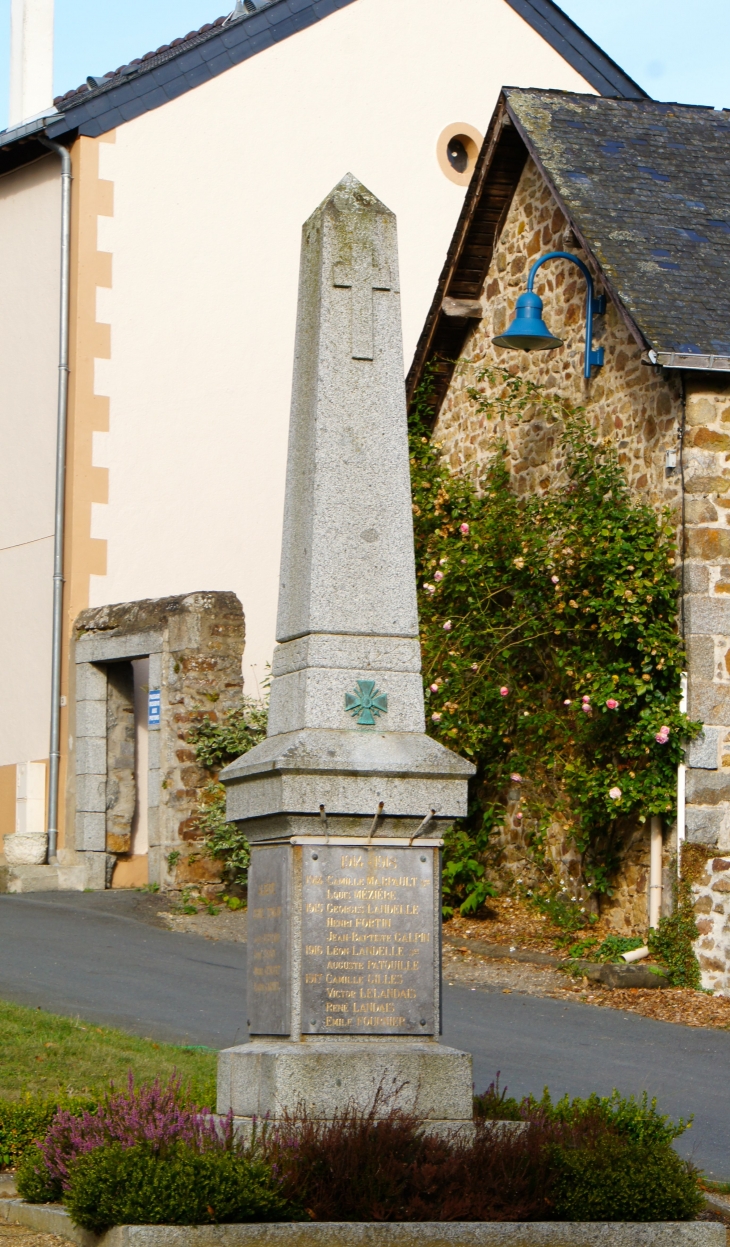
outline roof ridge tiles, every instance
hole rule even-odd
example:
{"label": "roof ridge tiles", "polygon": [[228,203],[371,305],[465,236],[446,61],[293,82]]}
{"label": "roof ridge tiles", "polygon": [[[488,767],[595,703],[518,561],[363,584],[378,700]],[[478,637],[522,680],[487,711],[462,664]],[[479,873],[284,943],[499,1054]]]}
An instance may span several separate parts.
{"label": "roof ridge tiles", "polygon": [[[185,45],[195,46],[196,42],[204,39],[226,23],[234,24],[233,14],[229,13],[204,24],[197,30],[191,31],[183,37],[176,38],[154,50],[133,59],[114,70],[102,75],[103,83],[91,89],[86,82],[54,98],[53,104],[58,108],[62,104],[67,105],[74,97],[88,94],[91,90],[105,91],[113,84],[114,80],[123,76],[129,69],[144,65],[145,69],[153,67],[149,64],[159,57],[166,58],[167,54],[178,55]],[[254,14],[248,12],[236,16],[235,24],[250,17]],[[269,4],[273,0],[260,0],[261,8]]]}

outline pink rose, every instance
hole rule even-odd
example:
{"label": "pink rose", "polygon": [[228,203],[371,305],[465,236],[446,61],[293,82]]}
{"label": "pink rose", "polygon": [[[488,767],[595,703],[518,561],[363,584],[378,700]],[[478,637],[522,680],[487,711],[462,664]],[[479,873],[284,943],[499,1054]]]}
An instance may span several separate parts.
{"label": "pink rose", "polygon": [[434,712],[431,717],[433,722],[436,723],[440,721],[442,717],[441,713],[437,712]]}
{"label": "pink rose", "polygon": [[460,531],[463,536],[467,536],[470,532],[470,527],[468,523],[465,522],[460,525]]}
{"label": "pink rose", "polygon": [[662,732],[656,733],[655,739],[658,743],[663,744],[667,743],[668,738],[669,737]]}
{"label": "pink rose", "polygon": [[522,783],[522,776],[518,773],[512,773],[510,777],[511,781],[515,783]]}
{"label": "pink rose", "polygon": [[559,583],[559,577],[555,575],[554,574],[551,578],[552,583],[556,585]]}
{"label": "pink rose", "polygon": [[592,712],[592,708],[588,702],[584,702],[581,706],[581,708],[585,713],[590,715]]}
{"label": "pink rose", "polygon": [[434,692],[438,692],[438,688],[439,688],[438,684],[434,683],[433,682],[430,686],[430,691],[436,693]]}
{"label": "pink rose", "polygon": [[509,688],[506,686],[502,686],[499,691],[501,696],[504,697],[508,696],[509,692]]}
{"label": "pink rose", "polygon": [[437,570],[434,575],[434,581],[439,582],[444,579],[444,574],[441,570]]}
{"label": "pink rose", "polygon": [[583,695],[582,699],[583,703],[589,703],[590,701],[590,696],[586,694],[587,695]]}
{"label": "pink rose", "polygon": [[609,698],[606,702],[606,706],[611,710],[617,709],[619,704],[615,699]]}
{"label": "pink rose", "polygon": [[523,818],[523,814],[519,812],[515,814],[515,819],[520,820]]}
{"label": "pink rose", "polygon": [[621,788],[614,786],[609,791],[609,796],[612,800],[617,801],[621,800],[622,795]]}
{"label": "pink rose", "polygon": [[478,671],[478,664],[474,662],[471,666],[472,671]]}
{"label": "pink rose", "polygon": [[568,706],[573,703],[571,703],[571,699],[565,699],[563,704],[567,706]]}
{"label": "pink rose", "polygon": [[665,725],[663,725],[660,729],[661,733],[667,736],[670,734],[670,730],[669,726]]}
{"label": "pink rose", "polygon": [[452,624],[450,620],[447,620],[443,625],[443,630],[447,631],[448,632],[452,630]]}

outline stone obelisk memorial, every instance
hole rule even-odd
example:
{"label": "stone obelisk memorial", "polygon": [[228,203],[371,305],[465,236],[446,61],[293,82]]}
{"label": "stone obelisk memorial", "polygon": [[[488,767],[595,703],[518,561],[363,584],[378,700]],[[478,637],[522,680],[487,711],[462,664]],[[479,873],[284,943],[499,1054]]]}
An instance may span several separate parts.
{"label": "stone obelisk memorial", "polygon": [[444,829],[466,812],[468,778],[475,768],[425,734],[414,557],[395,216],[351,175],[346,175],[303,227],[277,631],[267,739],[224,770],[228,817],[244,829],[250,841],[247,1016],[251,1042],[220,1053],[218,1108],[240,1119],[279,1115],[304,1103],[310,1113],[327,1119],[350,1101],[369,1108],[378,1089],[402,1088],[398,1103],[443,1128],[472,1120],[471,1055],[440,1045],[440,853]]}

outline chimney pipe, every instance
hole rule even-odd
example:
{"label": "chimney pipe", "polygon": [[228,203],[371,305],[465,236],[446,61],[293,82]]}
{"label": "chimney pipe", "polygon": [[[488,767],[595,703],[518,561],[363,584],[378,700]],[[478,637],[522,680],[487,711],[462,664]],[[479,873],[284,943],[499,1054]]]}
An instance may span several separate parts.
{"label": "chimney pipe", "polygon": [[53,89],[54,0],[11,0],[11,52],[9,126],[13,126],[52,109]]}

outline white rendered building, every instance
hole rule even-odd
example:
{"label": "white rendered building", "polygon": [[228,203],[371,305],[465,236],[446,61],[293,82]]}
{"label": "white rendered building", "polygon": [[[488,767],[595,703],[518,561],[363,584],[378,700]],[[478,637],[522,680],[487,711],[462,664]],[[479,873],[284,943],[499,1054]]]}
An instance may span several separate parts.
{"label": "white rendered building", "polygon": [[43,98],[53,0],[14,0],[13,124],[0,139],[0,833],[44,833],[50,722],[62,163],[45,138],[70,150],[72,166],[69,296],[70,336],[61,666],[59,847],[75,848],[74,801],[64,801],[75,749],[68,677],[72,623],[86,607],[207,590],[233,590],[243,605],[246,620],[245,689],[258,695],[273,651],[301,224],[347,171],[351,171],[398,215],[406,369],[439,276],[481,140],[503,83],[636,98],[644,93],[549,0],[240,0],[232,14],[54,101]]}

